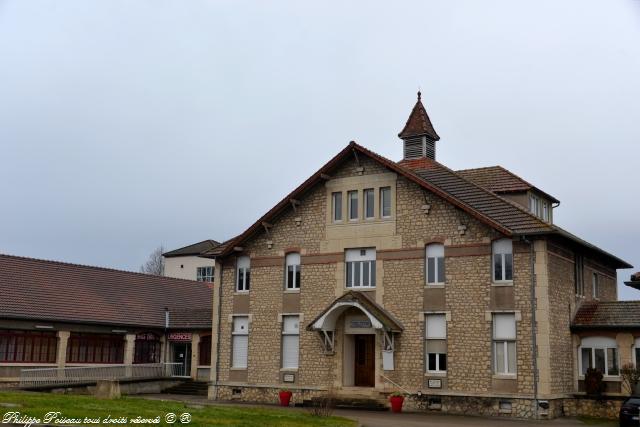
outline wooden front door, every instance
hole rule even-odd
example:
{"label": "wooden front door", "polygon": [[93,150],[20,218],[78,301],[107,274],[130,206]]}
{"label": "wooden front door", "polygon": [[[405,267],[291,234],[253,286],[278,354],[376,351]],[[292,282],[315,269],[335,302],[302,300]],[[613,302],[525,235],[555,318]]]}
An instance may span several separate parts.
{"label": "wooden front door", "polygon": [[375,335],[370,335],[354,335],[355,345],[354,380],[354,385],[361,387],[375,387]]}

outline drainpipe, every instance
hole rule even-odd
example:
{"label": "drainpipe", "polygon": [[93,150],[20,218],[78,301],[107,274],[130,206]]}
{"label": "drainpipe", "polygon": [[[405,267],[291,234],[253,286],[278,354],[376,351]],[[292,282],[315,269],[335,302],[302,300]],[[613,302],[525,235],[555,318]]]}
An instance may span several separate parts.
{"label": "drainpipe", "polygon": [[530,288],[531,298],[531,311],[532,333],[532,350],[533,372],[534,400],[534,415],[535,419],[538,419],[538,384],[539,378],[537,358],[538,351],[537,350],[537,339],[536,335],[537,331],[536,314],[536,294],[535,287],[536,283],[535,264],[535,254],[533,242],[528,240],[526,236],[522,236],[522,241],[529,244],[530,248],[531,280]]}
{"label": "drainpipe", "polygon": [[[221,312],[222,304],[223,286],[223,263],[221,260],[219,270],[220,270],[219,277],[219,281],[218,285],[219,287],[218,310],[218,321],[216,343],[216,370],[214,388],[214,394],[213,396],[214,400],[217,400],[218,388],[219,377],[220,363],[220,343],[221,323],[222,319]],[[215,295],[215,288],[214,293]]]}

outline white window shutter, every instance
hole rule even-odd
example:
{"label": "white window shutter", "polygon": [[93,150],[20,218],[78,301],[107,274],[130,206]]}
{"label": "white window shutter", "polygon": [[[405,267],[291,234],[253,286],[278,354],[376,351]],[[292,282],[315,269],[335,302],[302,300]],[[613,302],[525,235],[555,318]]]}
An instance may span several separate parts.
{"label": "white window shutter", "polygon": [[429,257],[444,257],[444,245],[440,244],[431,244],[426,247],[426,256]]}
{"label": "white window shutter", "polygon": [[426,338],[431,339],[442,339],[446,338],[446,319],[445,314],[430,314],[426,316],[427,325],[426,326]]}
{"label": "white window shutter", "polygon": [[494,339],[512,340],[516,339],[516,328],[515,315],[512,313],[499,314],[493,314],[494,328]]}
{"label": "white window shutter", "polygon": [[299,348],[299,335],[283,335],[283,346],[282,355],[283,359],[282,368],[298,368]]}
{"label": "white window shutter", "polygon": [[232,367],[237,368],[247,368],[248,350],[248,335],[233,335],[233,344]]}
{"label": "white window shutter", "polygon": [[283,316],[283,333],[288,334],[299,334],[299,317],[297,316]]}
{"label": "white window shutter", "polygon": [[496,254],[511,254],[512,252],[512,248],[513,244],[512,240],[508,239],[499,239],[501,240],[494,241],[493,244],[493,253]]}
{"label": "white window shutter", "polygon": [[233,319],[233,333],[236,334],[248,334],[248,316],[234,316]]}

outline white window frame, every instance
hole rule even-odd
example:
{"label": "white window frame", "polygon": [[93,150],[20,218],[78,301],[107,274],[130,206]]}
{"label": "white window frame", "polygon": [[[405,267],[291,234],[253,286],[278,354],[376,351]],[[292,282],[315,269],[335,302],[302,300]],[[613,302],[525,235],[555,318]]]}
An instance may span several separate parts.
{"label": "white window frame", "polygon": [[[296,252],[293,252],[286,255],[285,260],[285,290],[300,290],[301,272],[301,261],[300,254]],[[290,283],[289,276],[289,267],[292,267],[293,273],[293,283]]]}
{"label": "white window frame", "polygon": [[196,280],[202,282],[213,282],[214,278],[215,268],[214,266],[205,266],[201,267],[197,267],[196,276],[197,276]]}
{"label": "white window frame", "polygon": [[[359,200],[358,190],[352,190],[347,192],[347,202],[348,220],[352,222],[359,220]],[[355,194],[355,200],[352,199]]]}
{"label": "white window frame", "polygon": [[640,367],[640,356],[640,337],[636,338],[634,343],[633,350],[633,363],[636,368]]}
{"label": "white window frame", "polygon": [[250,270],[250,256],[242,256],[238,257],[236,265],[236,292],[249,292],[251,287]]}
{"label": "white window frame", "polygon": [[[231,363],[231,367],[234,369],[248,369],[249,338],[249,327],[250,319],[248,315],[232,316],[232,340]],[[243,337],[247,337],[242,341],[246,341],[246,352],[244,356],[244,362],[238,364],[237,361],[238,358],[236,353],[238,344],[237,344]],[[242,323],[246,325],[246,329],[241,329]]]}
{"label": "white window frame", "polygon": [[[492,244],[492,249],[491,266],[493,283],[497,283],[504,284],[513,282],[514,270],[513,241],[510,239],[505,238],[503,239],[495,240]],[[496,255],[500,255],[501,269],[501,279],[496,279],[496,261],[495,259]],[[507,262],[507,255],[511,255],[511,279],[505,279],[507,270],[506,266]]]}
{"label": "white window frame", "polygon": [[[596,365],[595,357],[596,350],[602,350],[604,354],[604,364],[606,372],[602,372],[604,378],[616,378],[620,377],[620,352],[616,341],[614,338],[606,337],[587,337],[582,339],[581,344],[578,349],[578,361],[579,377],[584,379],[584,373],[585,371],[582,360],[582,354],[583,350],[590,350],[590,356],[591,366],[595,367]],[[609,349],[615,349],[615,356],[616,366],[618,373],[616,374],[609,374]]]}
{"label": "white window frame", "polygon": [[[370,220],[375,219],[375,188],[367,188],[363,190],[363,215],[366,220]],[[371,210],[371,216],[368,215],[369,207]],[[368,195],[371,195],[369,200]]]}
{"label": "white window frame", "polygon": [[[349,289],[375,289],[377,277],[376,272],[376,252],[375,248],[359,248],[355,249],[349,249],[345,250],[345,287]],[[364,284],[365,268],[369,279],[368,284]],[[351,280],[349,280],[349,273],[351,273]],[[357,284],[355,283],[357,278],[359,279]]]}
{"label": "white window frame", "polygon": [[597,273],[593,271],[592,276],[592,298],[595,299],[599,299],[599,277]]}
{"label": "white window frame", "polygon": [[550,217],[549,204],[547,201],[543,201],[542,204],[542,219],[547,222],[551,221],[550,220]]}
{"label": "white window frame", "polygon": [[[446,272],[444,252],[444,245],[439,243],[433,243],[425,246],[425,283],[429,286],[441,286],[445,284],[446,280]],[[429,282],[429,275],[430,271],[429,264],[429,259],[433,259],[434,269],[434,282]],[[442,259],[442,281],[439,281],[440,271],[439,259]]]}
{"label": "white window frame", "polygon": [[[339,223],[343,221],[343,196],[341,191],[337,192],[333,192],[331,195],[332,211],[332,221],[335,223]],[[337,200],[341,201],[338,206]]]}
{"label": "white window frame", "polygon": [[[300,315],[282,315],[282,347],[281,368],[287,370],[297,370],[299,367],[299,341],[300,331],[299,329]],[[288,350],[295,351],[295,362],[291,363],[287,363],[285,356]],[[288,349],[286,345],[292,345],[286,343],[295,343],[295,349]],[[285,337],[294,337],[297,339],[285,339]]]}
{"label": "white window frame", "polygon": [[[495,375],[504,376],[517,376],[517,323],[515,313],[492,313],[492,359],[493,371]],[[502,320],[505,321],[513,322],[513,330],[506,333],[498,331],[498,325]],[[498,348],[502,347],[503,358],[502,363],[505,370],[499,371]],[[514,362],[513,371],[510,370],[509,363],[509,347],[513,348],[514,353],[513,358]],[[514,344],[510,346],[509,344]]]}
{"label": "white window frame", "polygon": [[[448,364],[447,337],[447,321],[445,313],[427,313],[425,316],[425,370],[427,373],[438,374],[446,374],[447,370],[440,369],[440,357],[436,355],[436,370],[429,370],[429,354],[432,354],[429,350],[429,341],[432,340],[445,341],[445,353],[437,352],[432,353],[437,355],[444,354],[446,360],[445,364]],[[430,327],[430,321],[432,324],[435,320],[443,325],[442,331],[439,333],[435,329]]]}
{"label": "white window frame", "polygon": [[[391,187],[381,187],[379,190],[380,198],[379,196],[380,204],[380,218],[390,218],[392,215],[391,191]],[[385,215],[385,201],[388,201],[388,215]]]}

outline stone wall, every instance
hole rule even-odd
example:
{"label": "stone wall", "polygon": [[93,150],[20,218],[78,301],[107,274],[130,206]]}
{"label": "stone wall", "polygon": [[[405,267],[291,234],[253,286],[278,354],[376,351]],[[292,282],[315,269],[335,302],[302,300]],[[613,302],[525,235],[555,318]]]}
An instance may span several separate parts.
{"label": "stone wall", "polygon": [[614,420],[618,419],[620,408],[624,400],[623,398],[601,399],[601,400],[579,397],[580,398],[565,399],[563,410],[565,416],[574,417],[583,416],[595,418],[604,418]]}

